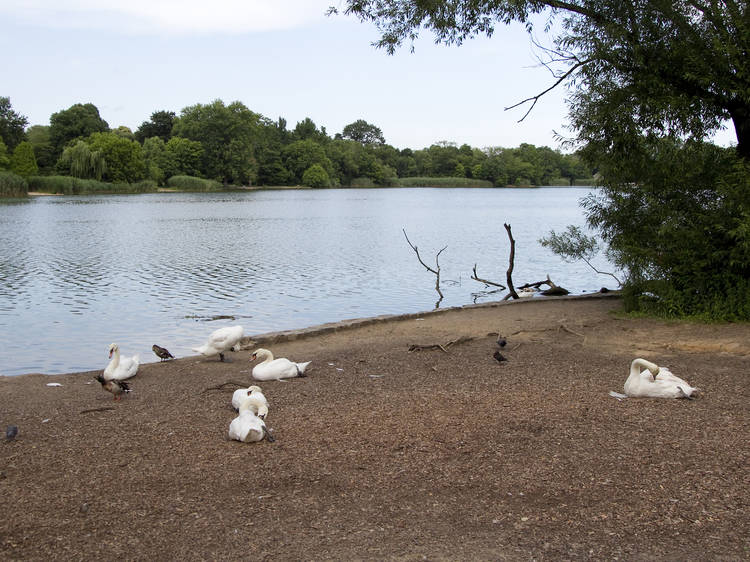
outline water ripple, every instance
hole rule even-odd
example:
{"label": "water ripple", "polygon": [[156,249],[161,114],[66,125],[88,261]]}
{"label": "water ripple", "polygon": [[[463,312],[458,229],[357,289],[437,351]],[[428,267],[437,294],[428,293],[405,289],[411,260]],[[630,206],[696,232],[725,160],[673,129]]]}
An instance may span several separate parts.
{"label": "water ripple", "polygon": [[23,205],[0,204],[0,331],[8,336],[0,350],[1,374],[12,375],[30,372],[56,373],[105,367],[109,342],[117,341],[126,354],[140,353],[143,361],[157,360],[150,350],[152,343],[166,345],[178,356],[194,353],[190,350],[215,328],[241,322],[248,333],[297,328],[349,318],[426,310],[435,306],[434,277],[419,264],[401,233],[405,228],[428,264],[442,246],[449,245],[440,258],[445,307],[498,298],[469,277],[475,262],[482,277],[504,281],[509,244],[501,223],[510,222],[517,242],[514,278],[521,283],[550,277],[573,291],[596,290],[605,281],[580,264],[566,264],[539,246],[536,239],[552,229],[562,230],[569,224],[583,224],[577,201],[588,189],[490,190],[373,189],[369,190],[274,191],[234,194],[163,194],[38,198]]}

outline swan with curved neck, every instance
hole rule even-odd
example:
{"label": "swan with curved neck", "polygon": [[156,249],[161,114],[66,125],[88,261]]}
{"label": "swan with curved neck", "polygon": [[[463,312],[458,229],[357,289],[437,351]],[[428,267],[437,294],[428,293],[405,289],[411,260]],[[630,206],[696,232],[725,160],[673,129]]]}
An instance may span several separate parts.
{"label": "swan with curved neck", "polygon": [[110,362],[105,369],[102,376],[106,380],[126,380],[135,376],[139,367],[139,357],[137,354],[131,357],[121,357],[118,344],[112,343],[109,347],[109,354]]}
{"label": "swan with curved neck", "polygon": [[683,379],[676,376],[667,369],[642,358],[638,358],[632,361],[629,375],[624,385],[624,393],[629,397],[669,398],[673,399],[684,398],[691,398],[699,389],[691,386]]}
{"label": "swan with curved neck", "polygon": [[240,341],[243,336],[244,331],[242,326],[237,325],[218,329],[210,334],[206,343],[201,346],[191,349],[194,351],[208,357],[218,354],[220,361],[225,362],[224,353],[229,350],[238,351]]}
{"label": "swan with curved neck", "polygon": [[257,380],[279,380],[287,378],[300,377],[305,377],[305,371],[311,362],[307,362],[297,363],[285,358],[274,359],[273,354],[268,349],[259,348],[251,355],[251,361],[261,359],[262,361],[255,366],[252,371],[252,376]]}

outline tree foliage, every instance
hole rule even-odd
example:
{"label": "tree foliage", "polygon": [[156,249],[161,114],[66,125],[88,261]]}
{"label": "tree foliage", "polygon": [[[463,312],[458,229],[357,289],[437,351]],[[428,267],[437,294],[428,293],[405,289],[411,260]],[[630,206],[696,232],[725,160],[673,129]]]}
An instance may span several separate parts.
{"label": "tree foliage", "polygon": [[93,153],[99,153],[106,163],[106,168],[102,176],[105,181],[120,183],[135,183],[145,178],[145,166],[141,144],[112,132],[100,133],[91,134],[86,141]]}
{"label": "tree foliage", "polygon": [[323,188],[330,187],[330,177],[324,168],[319,164],[313,164],[302,174],[302,185],[318,188]]}
{"label": "tree foliage", "polygon": [[[466,0],[424,2],[417,0],[347,0],[345,12],[377,25],[381,36],[376,45],[392,52],[406,41],[414,42],[423,28],[432,31],[437,41],[457,45],[479,34],[491,36],[498,24],[523,23],[530,32],[539,21],[548,29],[560,30],[552,37],[553,45],[542,54],[542,61],[554,72],[552,86],[566,82],[573,87],[571,121],[581,140],[612,144],[625,133],[671,132],[702,139],[728,119],[733,122],[738,140],[738,152],[745,157],[750,156],[750,22],[747,2],[716,2],[656,0],[635,0],[628,2],[608,0]],[[532,107],[542,92],[525,100]]]}
{"label": "tree foliage", "polygon": [[108,123],[102,119],[96,106],[90,103],[84,104],[75,104],[69,108],[52,114],[50,118],[50,127],[49,132],[50,140],[57,154],[61,154],[66,145],[73,140],[87,138],[93,133],[100,132],[105,132],[109,130]]}
{"label": "tree foliage", "polygon": [[13,110],[9,97],[4,97],[0,96],[0,138],[3,142],[9,151],[14,150],[17,145],[25,139],[25,135],[24,130],[28,123],[28,119],[24,116]]}
{"label": "tree foliage", "polygon": [[107,168],[107,164],[101,152],[97,151],[92,151],[86,142],[80,140],[75,143],[65,148],[60,158],[60,162],[69,172],[71,176],[84,179],[92,179],[101,180]]}
{"label": "tree foliage", "polygon": [[156,111],[151,114],[150,120],[143,122],[134,134],[137,141],[143,144],[148,139],[152,137],[160,137],[166,144],[172,136],[172,129],[177,115],[171,111]]}
{"label": "tree foliage", "polygon": [[206,177],[226,183],[233,183],[239,185],[254,183],[257,178],[258,168],[255,152],[256,147],[260,141],[260,115],[253,112],[240,102],[236,102],[226,105],[220,100],[216,100],[209,105],[197,104],[183,109],[173,128],[173,135],[202,143],[203,151],[202,169]]}
{"label": "tree foliage", "polygon": [[27,141],[23,141],[16,146],[10,159],[10,170],[17,175],[27,178],[38,173],[38,168],[35,157],[33,146]]}
{"label": "tree foliage", "polygon": [[345,139],[353,140],[361,144],[368,145],[385,144],[385,139],[380,128],[361,119],[347,125],[343,128],[341,136]]}

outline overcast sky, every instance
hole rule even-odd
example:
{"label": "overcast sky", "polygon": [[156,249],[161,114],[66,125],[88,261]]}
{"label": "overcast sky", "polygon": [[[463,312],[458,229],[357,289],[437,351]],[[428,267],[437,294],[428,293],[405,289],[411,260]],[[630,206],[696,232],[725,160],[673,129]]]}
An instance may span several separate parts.
{"label": "overcast sky", "polygon": [[[352,17],[324,15],[329,5],[342,6],[342,0],[0,0],[0,46],[5,54],[0,60],[0,96],[9,96],[14,110],[28,118],[30,124],[48,125],[51,114],[77,103],[94,103],[111,128],[124,125],[134,130],[155,111],[166,110],[179,114],[184,107],[220,99],[227,103],[240,100],[251,110],[271,119],[285,118],[290,129],[307,116],[332,136],[359,118],[381,128],[387,143],[399,148],[421,149],[442,140],[479,148],[490,146],[515,147],[522,143],[559,148],[554,132],[566,134],[565,90],[559,88],[544,96],[530,115],[519,124],[525,109],[503,109],[550,86],[551,75],[537,64],[529,37],[521,26],[499,27],[494,37],[473,39],[460,47],[437,46],[426,31],[412,54],[407,45],[392,56],[370,44],[379,38],[375,29]],[[731,130],[719,134],[715,141],[725,145],[735,140]]]}

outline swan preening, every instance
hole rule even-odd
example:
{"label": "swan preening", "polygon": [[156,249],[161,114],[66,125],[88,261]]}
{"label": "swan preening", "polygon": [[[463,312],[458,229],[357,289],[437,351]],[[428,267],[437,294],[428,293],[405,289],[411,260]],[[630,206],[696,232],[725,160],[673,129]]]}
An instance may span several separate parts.
{"label": "swan preening", "polygon": [[268,412],[268,402],[265,396],[262,392],[260,386],[249,386],[251,387],[237,389],[233,394],[232,401],[232,405],[235,410],[239,410],[243,404],[252,409],[254,414],[264,419]]}
{"label": "swan preening", "polygon": [[259,359],[263,360],[255,366],[252,371],[253,378],[257,380],[279,380],[287,378],[300,377],[305,377],[305,371],[311,362],[307,362],[297,363],[285,358],[274,359],[273,354],[268,349],[259,348],[251,355],[251,360]]}
{"label": "swan preening", "polygon": [[684,380],[676,376],[664,367],[660,367],[653,363],[642,358],[638,358],[632,361],[629,375],[624,385],[624,393],[628,397],[670,398],[674,399],[683,398],[691,398],[699,389],[691,386]]}
{"label": "swan preening", "polygon": [[219,355],[220,361],[225,361],[224,354],[228,350],[239,351],[239,344],[244,332],[243,327],[238,325],[218,329],[210,334],[206,343],[201,346],[196,348],[192,348],[192,350],[205,356]]}
{"label": "swan preening", "polygon": [[[238,416],[232,420],[229,427],[228,436],[231,439],[243,442],[257,442],[265,439],[270,442],[274,442],[275,440],[261,416],[256,414],[259,406],[263,408],[263,404],[253,395],[258,394],[263,395],[259,391],[250,391],[250,394],[241,403]],[[240,389],[246,392],[249,389]],[[267,413],[267,404],[264,409]]]}
{"label": "swan preening", "polygon": [[135,355],[131,357],[121,357],[118,344],[112,343],[109,347],[109,354],[110,362],[103,372],[103,379],[108,381],[111,380],[116,380],[120,381],[129,379],[136,375],[139,367],[139,356]]}

